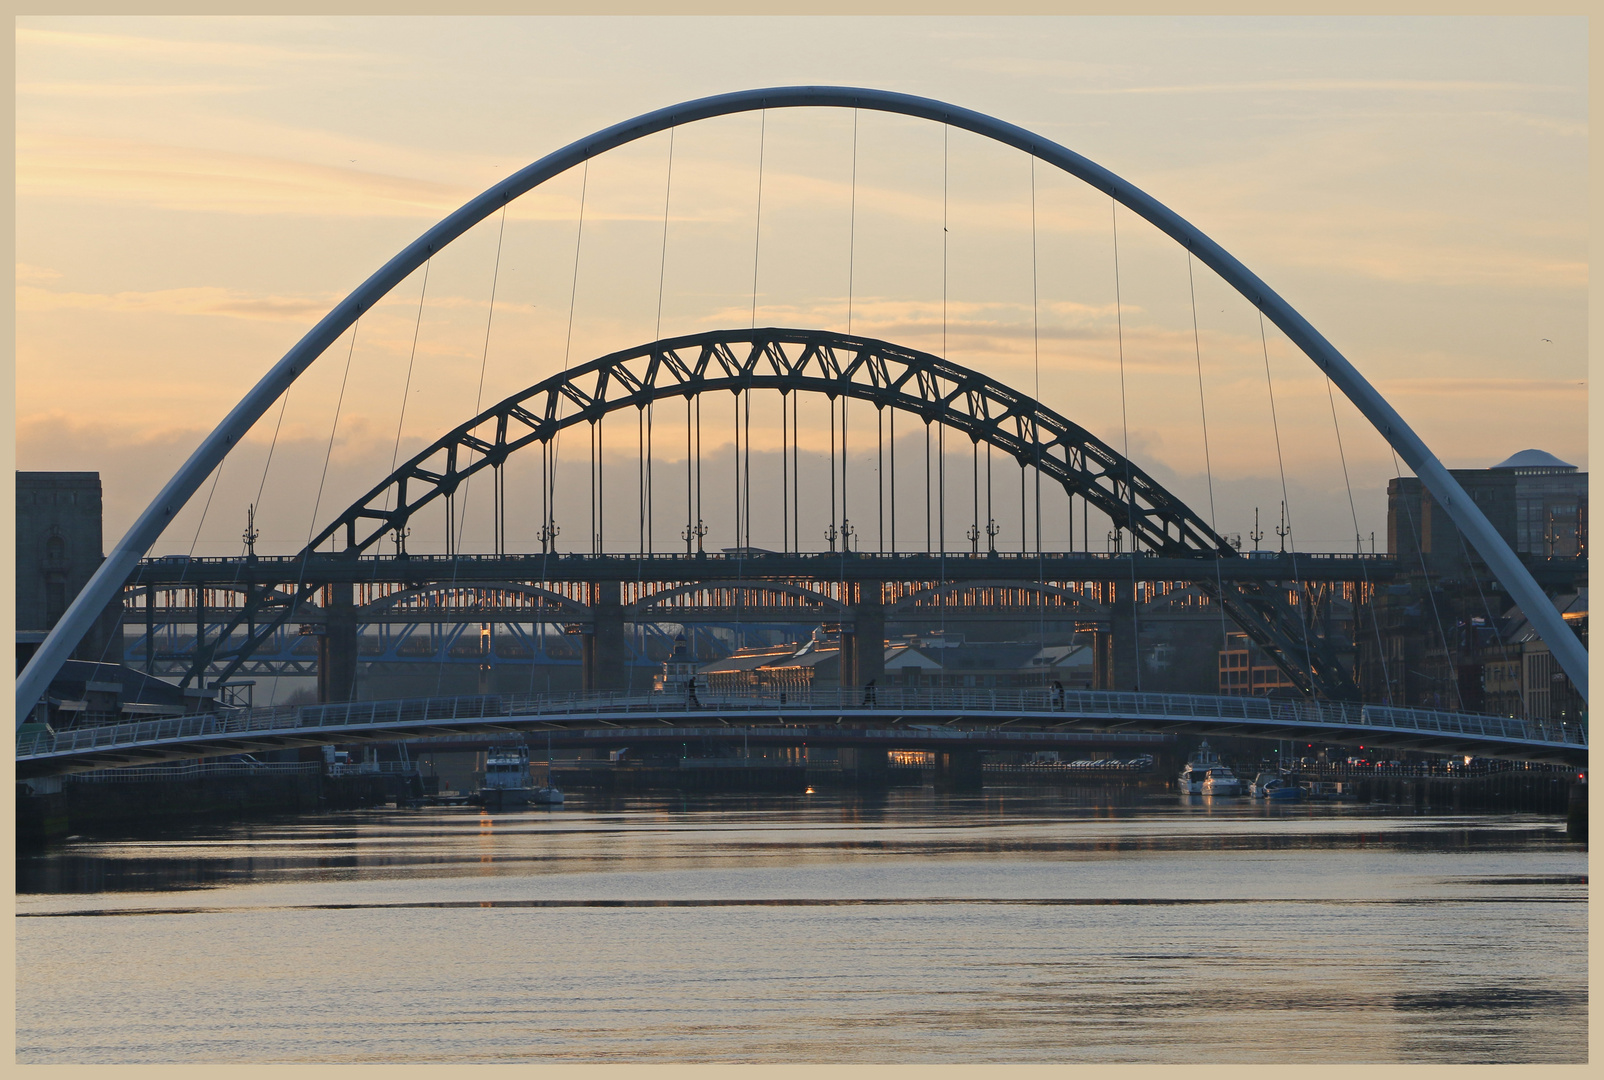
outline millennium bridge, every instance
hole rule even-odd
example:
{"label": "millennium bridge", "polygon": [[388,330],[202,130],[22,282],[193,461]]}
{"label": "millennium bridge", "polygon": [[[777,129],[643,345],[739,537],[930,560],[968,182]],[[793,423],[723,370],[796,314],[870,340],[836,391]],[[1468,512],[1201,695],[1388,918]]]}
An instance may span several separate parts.
{"label": "millennium bridge", "polygon": [[[1478,573],[1516,603],[1586,701],[1587,650],[1550,603],[1544,587],[1576,583],[1586,566],[1523,561],[1409,425],[1341,353],[1281,296],[1201,231],[1136,186],[1054,142],[981,113],[909,95],[851,88],[789,87],[727,94],[660,109],[574,142],[508,177],[427,231],[333,308],[229,413],[137,519],[32,656],[17,681],[18,775],[40,775],[167,759],[341,742],[537,732],[599,744],[721,729],[756,740],[920,747],[1040,748],[1089,730],[1218,733],[1578,764],[1586,758],[1586,727],[1360,703],[1348,641],[1332,633],[1333,597],[1358,599],[1412,568],[1369,554],[1326,554],[1282,550],[1250,551],[1076,419],[951,358],[848,332],[756,325],[756,259],[751,327],[668,336],[574,364],[490,405],[413,456],[314,532],[296,555],[257,555],[249,526],[245,554],[236,559],[147,558],[150,549],[233,448],[357,319],[459,236],[546,181],[630,141],[710,117],[782,108],[831,107],[899,114],[977,133],[1076,177],[1159,229],[1231,287],[1302,352],[1406,463],[1473,549]],[[70,730],[21,730],[91,626],[121,599],[123,621],[144,626],[143,664],[156,672],[158,627],[193,626],[186,645],[161,659],[186,688],[212,690],[253,666],[259,655],[288,653],[289,626],[318,638],[319,706],[234,710]],[[993,614],[1111,625],[1116,663],[1134,685],[1110,691],[879,689],[887,621],[959,617],[989,588]],[[583,641],[583,694],[353,702],[361,625],[434,621],[572,624]],[[628,693],[626,625],[729,620],[840,627],[843,690],[768,696]],[[1140,693],[1135,604],[1151,584],[1185,584],[1278,667],[1301,701]],[[703,514],[702,406],[733,421],[733,516],[710,524]],[[587,463],[591,507],[577,551],[558,550],[559,436],[570,428],[568,476]],[[636,520],[607,527],[604,439],[609,428],[635,444]],[[801,484],[799,399],[829,407],[828,499]],[[655,470],[654,416],[684,413],[684,459],[672,477]],[[514,497],[539,506],[539,553],[509,552],[507,510]],[[493,503],[488,551],[465,550],[466,493],[477,479]],[[778,476],[752,475],[753,401],[762,428],[779,432]],[[506,464],[515,457],[539,475],[539,496],[508,495]],[[442,526],[443,555],[407,551],[414,525]],[[1068,520],[1070,550],[1043,550],[1043,520]],[[848,440],[873,448],[872,481],[848,468]],[[924,445],[913,461],[897,461],[898,418]],[[899,518],[898,482],[921,492],[922,512]],[[670,523],[684,550],[661,551],[659,526]],[[732,542],[707,552],[710,531]],[[947,535],[955,511],[968,527]]]}
{"label": "millennium bridge", "polygon": [[1573,726],[1491,716],[1335,702],[1089,691],[893,689],[857,691],[747,693],[588,693],[419,699],[241,710],[22,736],[18,741],[18,776],[26,778],[170,760],[339,743],[398,742],[441,736],[489,735],[511,739],[551,739],[556,746],[613,747],[717,737],[765,745],[812,745],[955,751],[1058,749],[1072,744],[1079,733],[1166,732],[1245,736],[1412,751],[1585,765],[1587,750],[1585,730]]}

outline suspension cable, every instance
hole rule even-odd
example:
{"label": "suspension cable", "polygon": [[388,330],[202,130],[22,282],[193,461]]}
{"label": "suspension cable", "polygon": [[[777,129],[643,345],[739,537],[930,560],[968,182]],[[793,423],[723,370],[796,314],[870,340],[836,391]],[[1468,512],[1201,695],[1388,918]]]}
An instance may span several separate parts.
{"label": "suspension cable", "polygon": [[850,524],[848,508],[848,412],[850,401],[850,395],[844,392],[841,398],[841,512],[843,552],[849,550],[849,540],[847,534],[847,528]]}
{"label": "suspension cable", "polygon": [[850,200],[849,221],[849,263],[847,307],[847,335],[851,336],[853,321],[854,280],[855,266],[855,218],[856,196],[856,175],[858,140],[858,108],[853,108]]}
{"label": "suspension cable", "polygon": [[[1111,199],[1111,213],[1116,301],[1116,319],[1120,383],[1120,391],[1126,488],[1129,505],[1128,524],[1132,541],[1130,554],[1132,622],[1135,639],[1132,644],[1135,688],[1139,693],[1141,687],[1140,662],[1140,641],[1138,591],[1136,576],[1137,537],[1134,490],[1129,452],[1129,438],[1125,372],[1123,349],[1122,305],[1117,234],[1117,200]],[[1115,524],[1116,535],[1119,527]]]}
{"label": "suspension cable", "polygon": [[744,396],[744,437],[743,492],[745,547],[751,547],[751,495],[750,488],[751,466],[750,457],[751,435],[751,401],[752,393],[749,388]]}
{"label": "suspension cable", "polygon": [[979,512],[978,439],[972,439],[972,477],[973,519],[969,538],[972,545],[972,552],[978,552],[979,530],[978,516]]}
{"label": "suspension cable", "polygon": [[[356,340],[360,324],[360,318],[353,324],[346,363],[343,372],[329,438],[309,526],[308,537],[301,559],[292,604],[299,606],[301,591],[305,583],[306,571],[318,514],[341,412]],[[275,696],[278,683],[275,679]]]}
{"label": "suspension cable", "polygon": [[781,440],[780,461],[782,472],[780,488],[782,515],[782,552],[786,553],[790,552],[790,511],[789,492],[790,484],[788,435],[789,437],[788,394],[782,390],[780,397]]}
{"label": "suspension cable", "polygon": [[[499,264],[504,236],[506,209],[505,203],[501,212],[487,318],[475,404],[473,415],[478,416],[481,410],[495,300],[499,278]],[[463,487],[463,512],[453,549],[460,550],[462,538],[467,522],[467,507],[474,477],[470,473]]]}
{"label": "suspension cable", "polygon": [[[835,533],[837,524],[836,481],[835,451],[836,445],[836,407],[835,402],[833,398],[829,399],[830,420],[830,454],[829,459],[831,512],[830,513],[830,533]],[[835,538],[832,534],[830,540],[833,548]]]}
{"label": "suspension cable", "polygon": [[930,553],[934,548],[931,521],[931,508],[934,502],[932,495],[930,420],[926,419],[924,433],[924,455],[925,467],[924,474],[925,530],[925,553]]}
{"label": "suspension cable", "polygon": [[[1430,572],[1424,556],[1424,541],[1421,530],[1417,529],[1409,503],[1402,489],[1401,466],[1394,450],[1392,454],[1395,467],[1395,475],[1399,482],[1399,494],[1421,566],[1426,592],[1444,648],[1444,656],[1453,674],[1458,675],[1453,670],[1453,655],[1445,630],[1430,579]],[[1457,677],[1449,679],[1454,698],[1459,699],[1460,711],[1464,709],[1462,697],[1459,693]],[[1422,483],[1421,488],[1423,507],[1425,499],[1430,497]]]}
{"label": "suspension cable", "polygon": [[639,526],[638,552],[644,554],[646,549],[646,453],[644,432],[645,420],[645,406],[639,406],[637,413],[637,497]]}
{"label": "suspension cable", "polygon": [[1294,587],[1297,595],[1296,609],[1304,640],[1306,672],[1308,676],[1311,696],[1314,691],[1314,682],[1308,622],[1303,616],[1304,590],[1299,576],[1296,555],[1296,546],[1286,480],[1271,374],[1263,312],[1259,309],[1258,318],[1267,384],[1283,499],[1284,512],[1286,517],[1287,541],[1291,544]]}
{"label": "suspension cable", "polygon": [[[944,123],[943,129],[942,275],[941,334],[943,359],[948,359],[948,303],[949,175],[949,147],[950,127]],[[942,570],[944,576],[945,534],[945,424],[937,424],[939,486],[938,505],[938,528],[939,550],[943,557]],[[939,397],[940,389],[938,377],[936,388]],[[943,635],[945,627],[943,606]]]}
{"label": "suspension cable", "polygon": [[[1210,512],[1210,527],[1217,535],[1219,530],[1216,513],[1212,475],[1211,453],[1207,427],[1206,403],[1201,358],[1200,335],[1196,301],[1192,253],[1187,247],[1187,260],[1189,295],[1194,333],[1194,349],[1199,396],[1200,414],[1204,448]],[[1220,564],[1220,558],[1217,553],[1214,560],[1216,573],[1223,651],[1229,651],[1229,632],[1224,603],[1223,573]]]}
{"label": "suspension cable", "polygon": [[[763,180],[763,168],[766,137],[766,108],[760,112],[760,149],[758,166],[756,212],[754,230],[754,260],[752,294],[751,326],[755,328],[761,227],[761,215]],[[737,528],[739,532],[739,522]]]}
{"label": "suspension cable", "polygon": [[[577,295],[577,281],[580,265],[583,230],[588,194],[588,158],[582,169],[581,194],[577,219],[573,265],[571,275],[570,302],[565,337],[563,371],[567,372],[570,366],[572,335],[575,318]],[[551,439],[551,480],[552,486],[550,506],[552,515],[552,530],[555,537],[555,493],[557,466],[559,460],[563,429],[559,428]],[[558,409],[562,409],[562,402],[558,402]]]}
{"label": "suspension cable", "polygon": [[[1033,395],[1039,408],[1040,399],[1039,274],[1035,156],[1027,155],[1030,169],[1033,358]],[[1041,437],[1033,419],[1030,424],[1035,454],[1035,539],[1038,558],[1038,583],[1045,577],[1042,544],[1041,501]],[[1045,593],[1037,591],[1038,620],[1038,645],[1043,669],[1042,676],[1044,685],[1047,677],[1045,649]],[[1022,553],[1025,545],[1024,495],[1025,465],[1021,462],[1021,503]],[[1070,498],[1070,515],[1071,547],[1073,530],[1073,494]]]}
{"label": "suspension cable", "polygon": [[791,398],[792,418],[792,468],[791,472],[793,512],[792,516],[793,550],[800,553],[800,489],[799,485],[800,459],[799,437],[800,433],[799,416],[799,408],[800,392]]}
{"label": "suspension cable", "polygon": [[686,403],[686,515],[686,525],[684,535],[687,556],[692,553],[692,538],[694,533],[693,492],[693,464],[692,435],[693,431],[692,410],[692,397],[686,396]]}
{"label": "suspension cable", "polygon": [[659,286],[654,341],[661,340],[661,327],[666,269],[666,253],[672,180],[672,172],[674,153],[674,140],[676,128],[670,127],[668,156],[660,258]]}
{"label": "suspension cable", "polygon": [[[1362,542],[1357,519],[1356,506],[1351,487],[1334,399],[1331,381],[1327,376],[1326,383],[1331,413],[1353,525],[1355,529],[1356,553],[1361,556],[1359,560],[1365,590],[1371,594],[1371,607],[1372,622],[1377,644],[1378,656],[1382,669],[1387,703],[1391,704],[1392,688],[1385,650],[1380,633],[1379,618],[1376,610],[1374,588],[1368,577],[1368,565],[1362,557]],[[1359,629],[1360,620],[1358,598],[1356,594],[1354,605],[1354,617],[1356,637]]]}
{"label": "suspension cable", "polygon": [[[393,447],[390,475],[394,475],[406,410],[409,402],[410,382],[414,367],[417,346],[421,329],[421,318],[424,308],[429,274],[432,263],[432,257],[425,262],[417,315],[415,321],[414,337],[411,344],[408,366],[401,399],[396,436]],[[391,509],[390,500],[393,493],[387,485],[385,509]]]}

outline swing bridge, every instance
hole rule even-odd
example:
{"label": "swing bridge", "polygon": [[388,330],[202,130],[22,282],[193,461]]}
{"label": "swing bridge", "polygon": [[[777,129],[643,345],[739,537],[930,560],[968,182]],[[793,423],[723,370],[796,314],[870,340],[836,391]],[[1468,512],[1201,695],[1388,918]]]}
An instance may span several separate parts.
{"label": "swing bridge", "polygon": [[[27,664],[17,688],[19,726],[100,611],[117,599],[137,637],[129,659],[186,687],[215,688],[242,674],[318,674],[326,710],[239,710],[89,731],[32,735],[18,762],[48,771],[322,741],[475,731],[707,726],[708,710],[664,695],[633,695],[629,672],[664,627],[834,625],[841,634],[841,692],[818,701],[729,698],[714,709],[716,723],[882,728],[919,743],[921,731],[1057,731],[1080,726],[1310,737],[1568,762],[1585,749],[1585,729],[1360,704],[1344,642],[1332,628],[1334,600],[1353,605],[1410,569],[1384,554],[1302,552],[1243,550],[1137,464],[1069,416],[980,371],[891,341],[813,328],[730,328],[664,338],[580,363],[494,403],[433,442],[332,518],[294,555],[243,554],[232,558],[146,557],[165,527],[256,421],[361,314],[456,237],[536,185],[620,144],[703,118],[769,108],[825,106],[896,112],[978,132],[1073,174],[1165,231],[1275,323],[1371,421],[1452,517],[1496,583],[1523,608],[1585,699],[1587,654],[1543,593],[1585,575],[1585,563],[1517,557],[1421,440],[1341,354],[1278,295],[1199,230],[1126,181],[1054,143],[993,118],[926,99],[875,91],[808,87],[726,94],[647,114],[569,145],[498,184],[421,236],[330,312],[233,410],[138,519]],[[887,626],[928,627],[981,619],[1105,629],[1132,672],[1141,602],[1184,588],[1273,661],[1304,700],[1299,703],[1133,694],[1070,698],[1045,688],[1008,697],[863,698],[882,675]],[[502,626],[524,656],[579,664],[585,695],[336,705],[352,696],[359,662],[475,658],[459,639],[471,625]],[[608,521],[606,441],[624,427],[634,447],[634,520]],[[829,409],[827,484],[801,450],[803,399]],[[466,550],[460,501],[475,482],[492,500],[489,550]],[[574,484],[575,458],[588,458],[589,521],[559,521],[557,491]],[[508,511],[539,505],[539,552],[508,550]],[[733,435],[733,455],[704,471],[704,412]],[[407,535],[424,520],[443,524],[444,553],[409,553]],[[730,519],[709,524],[703,484],[728,484]],[[508,460],[538,461],[538,496],[508,482]],[[1044,550],[1044,521],[1068,523],[1067,550]],[[667,416],[684,425],[683,445],[662,447],[655,426]],[[583,429],[589,454],[561,456],[562,433]],[[767,446],[780,443],[752,466],[754,419]],[[680,540],[664,551],[661,536],[670,525]],[[734,540],[707,551],[709,533]]]}

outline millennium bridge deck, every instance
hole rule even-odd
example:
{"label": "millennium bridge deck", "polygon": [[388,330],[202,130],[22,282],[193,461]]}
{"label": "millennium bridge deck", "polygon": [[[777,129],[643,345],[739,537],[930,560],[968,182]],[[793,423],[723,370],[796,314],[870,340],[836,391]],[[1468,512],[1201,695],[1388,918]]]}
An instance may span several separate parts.
{"label": "millennium bridge deck", "polygon": [[766,743],[893,746],[900,749],[1051,749],[1072,732],[1219,734],[1582,765],[1586,764],[1586,727],[1494,716],[1349,703],[1100,691],[887,689],[866,696],[864,691],[643,693],[599,692],[416,699],[237,710],[23,735],[17,741],[17,776],[24,778],[160,761],[314,745],[472,734],[562,734],[565,745],[675,741],[711,730]]}

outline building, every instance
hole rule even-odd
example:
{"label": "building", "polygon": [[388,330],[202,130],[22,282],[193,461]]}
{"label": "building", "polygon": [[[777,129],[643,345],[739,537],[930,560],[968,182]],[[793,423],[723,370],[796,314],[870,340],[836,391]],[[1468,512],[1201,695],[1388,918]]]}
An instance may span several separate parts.
{"label": "building", "polygon": [[[102,490],[98,472],[29,472],[16,473],[16,598],[17,665],[19,671],[102,562]],[[90,629],[72,655],[74,659],[116,665],[122,662],[121,599],[114,601]]]}
{"label": "building", "polygon": [[[1483,665],[1483,687],[1489,711],[1534,720],[1573,724],[1585,724],[1586,704],[1552,656],[1548,646],[1537,634],[1517,607],[1506,613],[1502,645],[1496,658]],[[1587,589],[1555,598],[1554,603],[1566,625],[1576,632],[1585,648],[1587,641],[1588,609]]]}
{"label": "building", "polygon": [[[1358,678],[1366,700],[1540,718],[1576,711],[1565,690],[1552,692],[1544,678],[1569,683],[1479,556],[1416,477],[1391,480],[1388,491],[1388,552],[1399,559],[1400,577],[1376,589],[1356,639],[1360,657]],[[1587,474],[1543,451],[1528,448],[1487,469],[1449,470],[1504,540],[1525,560],[1587,558]],[[1555,603],[1575,604],[1574,596]],[[1585,583],[1585,562],[1578,576]]]}
{"label": "building", "polygon": [[1578,557],[1586,554],[1587,526],[1587,474],[1541,450],[1528,449],[1514,455],[1487,471],[1512,478],[1515,486],[1515,548],[1517,552],[1544,557]]}
{"label": "building", "polygon": [[[1087,645],[1066,644],[1045,646],[1031,642],[965,642],[963,634],[908,635],[903,641],[886,644],[883,673],[877,685],[888,688],[1039,689],[1057,682],[1067,689],[1090,688],[1093,677],[1092,648]],[[698,676],[709,691],[766,689],[775,691],[834,690],[840,688],[840,639],[820,628],[806,643],[740,649],[727,658],[699,667]]]}
{"label": "building", "polygon": [[1223,696],[1277,696],[1298,695],[1297,687],[1243,632],[1231,632],[1226,635],[1226,644],[1219,652],[1219,672],[1218,693]]}
{"label": "building", "polygon": [[726,658],[698,667],[698,679],[709,691],[744,692],[763,690],[785,691],[816,690],[835,690],[841,687],[840,637],[828,635],[821,627],[808,642],[739,649]]}
{"label": "building", "polygon": [[[1449,470],[1504,540],[1520,555],[1542,558],[1573,558],[1586,554],[1587,474],[1543,451],[1528,448],[1487,469],[1461,469]],[[1411,568],[1422,565],[1429,574],[1458,579],[1467,576],[1472,566],[1485,573],[1480,559],[1417,477],[1397,477],[1388,484],[1387,550]]]}
{"label": "building", "polygon": [[1039,689],[1058,683],[1066,689],[1089,689],[1093,684],[1093,650],[1091,645],[1071,643],[1044,645],[1034,642],[967,642],[962,634],[907,635],[902,642],[888,645],[885,657],[885,686],[908,688]]}

